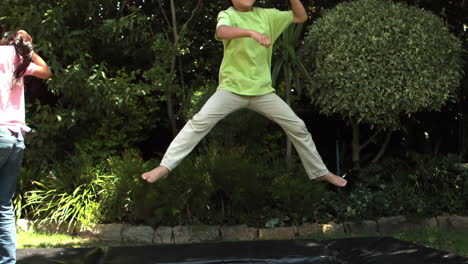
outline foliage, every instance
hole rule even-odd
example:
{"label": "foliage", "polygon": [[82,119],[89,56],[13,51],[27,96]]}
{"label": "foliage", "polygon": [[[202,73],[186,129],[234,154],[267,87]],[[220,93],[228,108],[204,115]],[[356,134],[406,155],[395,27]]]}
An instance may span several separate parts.
{"label": "foliage", "polygon": [[286,82],[286,89],[285,93],[288,100],[290,97],[291,89],[296,89],[300,95],[304,81],[311,83],[312,81],[307,70],[298,56],[301,51],[298,47],[300,46],[302,39],[302,34],[303,24],[292,24],[282,34],[275,43],[274,48],[275,59],[272,72],[272,79],[273,83],[277,83],[276,81],[282,73],[284,81]]}
{"label": "foliage", "polygon": [[217,144],[221,142],[226,149],[234,148],[243,153],[248,153],[253,157],[261,157],[265,161],[271,160],[273,163],[276,159],[284,157],[282,146],[281,146],[285,139],[285,133],[279,126],[261,115],[252,111],[244,109],[230,114],[216,125],[206,138],[207,150],[210,148],[209,144]]}
{"label": "foliage", "polygon": [[[91,153],[102,160],[111,155],[117,155],[126,149],[132,148],[137,144],[147,139],[150,135],[143,132],[153,128],[160,118],[153,116],[159,109],[156,96],[152,97],[147,96],[151,93],[151,86],[141,83],[135,83],[139,71],[128,73],[121,70],[115,78],[111,78],[103,83],[106,87],[96,88],[104,95],[96,95],[96,97],[107,98],[106,102],[101,102],[98,112],[85,122],[97,123],[93,129],[94,133],[90,134],[89,138],[83,138],[81,133],[82,140],[77,139],[75,146],[78,151],[90,155]],[[84,124],[79,127],[86,126]]]}
{"label": "foliage", "polygon": [[328,115],[338,114],[344,118],[383,127],[398,128],[400,124],[399,119],[403,114],[411,114],[425,109],[438,111],[448,100],[453,100],[455,90],[459,87],[463,69],[461,59],[462,50],[460,40],[452,35],[443,21],[429,12],[387,0],[360,0],[351,2],[343,2],[327,12],[310,27],[306,40],[309,51],[304,58],[306,64],[312,72],[314,82],[309,87],[310,95],[315,104],[319,105],[321,112]]}
{"label": "foliage", "polygon": [[457,156],[437,156],[408,153],[402,158],[389,158],[381,163],[370,166],[362,171],[356,180],[356,184],[332,199],[330,203],[336,217],[343,219],[368,219],[398,215],[433,216],[446,213],[451,214],[459,214],[467,211],[466,204],[468,173],[454,169],[454,164],[460,161]]}
{"label": "foliage", "polygon": [[18,177],[17,188],[13,201],[15,212],[15,217],[18,219],[22,218],[26,215],[30,215],[30,207],[26,195],[27,191],[32,190],[34,187],[33,182],[37,172],[33,170],[27,169],[23,167],[20,169],[20,173]]}
{"label": "foliage", "polygon": [[135,205],[140,202],[136,196],[139,190],[144,190],[144,183],[139,176],[145,171],[149,171],[154,165],[152,161],[144,162],[138,152],[134,150],[125,151],[122,156],[115,156],[108,158],[107,163],[109,174],[113,177],[109,177],[102,185],[103,193],[99,202],[100,203],[99,210],[101,214],[101,218],[99,220],[103,222],[135,222],[135,219],[139,217],[134,212]]}
{"label": "foliage", "polygon": [[[289,26],[275,42],[273,51],[275,60],[272,72],[272,80],[273,84],[276,84],[277,89],[284,88],[284,95],[286,103],[290,106],[292,105],[292,97],[291,93],[296,89],[300,95],[302,91],[302,85],[303,81],[312,82],[311,78],[299,57],[297,49],[301,42],[303,24],[293,24]],[[291,167],[292,144],[289,138],[287,138],[286,149],[286,155],[287,165]],[[285,85],[278,85],[278,78],[282,73]]]}
{"label": "foliage", "polygon": [[[283,171],[282,174],[274,178],[272,184],[269,186],[273,201],[279,211],[291,217],[292,223],[299,224],[306,222],[323,220],[323,216],[320,215],[325,208],[324,196],[328,193],[324,185],[316,181],[305,181],[307,176],[301,167],[300,163],[296,162],[296,167],[289,171]],[[303,173],[296,173],[300,171]]]}
{"label": "foliage", "polygon": [[268,175],[262,175],[259,169],[259,164],[253,161],[253,159],[243,152],[238,149],[228,149],[222,146],[218,146],[214,145],[210,151],[208,151],[210,159],[206,165],[208,172],[211,177],[213,186],[216,196],[216,204],[221,203],[221,210],[224,215],[224,208],[227,212],[226,215],[233,217],[237,215],[243,215],[247,212],[251,212],[258,208],[262,208],[266,203],[266,197],[268,197],[268,193],[266,188],[259,188],[269,181],[265,179]]}
{"label": "foliage", "polygon": [[155,226],[164,224],[167,225],[174,225],[194,222],[199,218],[210,218],[208,198],[211,190],[206,174],[188,160],[180,164],[177,170],[172,173],[167,179],[163,179],[159,183],[152,185],[140,183],[140,188],[136,190],[131,196],[135,198],[132,214],[133,222],[142,223],[146,223]]}
{"label": "foliage", "polygon": [[103,192],[102,185],[108,180],[109,176],[103,173],[103,166],[94,164],[92,160],[84,158],[82,159],[74,158],[50,173],[45,179],[33,182],[37,188],[32,190],[27,193],[28,206],[32,208],[30,217],[43,220],[45,222],[67,223],[71,226],[75,226],[79,222],[86,224],[95,223],[99,218],[99,205],[98,201]]}
{"label": "foliage", "polygon": [[[61,162],[74,155],[86,154],[102,161],[111,155],[118,155],[127,149],[148,140],[149,136],[145,131],[154,131],[160,119],[160,102],[165,100],[159,92],[160,88],[150,83],[142,77],[143,73],[150,68],[154,55],[151,46],[162,34],[151,29],[155,19],[145,14],[142,9],[122,5],[114,1],[102,1],[98,4],[88,1],[37,2],[24,0],[19,3],[15,1],[2,1],[1,8],[7,15],[3,21],[8,28],[25,28],[33,37],[37,52],[47,61],[53,72],[53,78],[47,82],[47,91],[43,89],[44,95],[39,96],[40,100],[30,99],[28,107],[28,122],[34,131],[28,135],[28,146],[31,150],[26,153],[26,164],[39,169],[46,174],[51,164]],[[35,90],[44,85],[34,80],[31,85]],[[50,139],[54,139],[54,144],[50,144]],[[161,72],[160,78],[166,77]]]}

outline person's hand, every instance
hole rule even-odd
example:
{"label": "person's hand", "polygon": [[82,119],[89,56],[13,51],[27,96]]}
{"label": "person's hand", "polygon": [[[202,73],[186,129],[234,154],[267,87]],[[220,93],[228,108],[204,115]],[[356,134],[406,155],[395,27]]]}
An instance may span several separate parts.
{"label": "person's hand", "polygon": [[258,43],[266,48],[269,48],[271,46],[271,42],[269,37],[268,36],[255,31],[252,31],[251,35],[251,39],[252,38],[258,41]]}
{"label": "person's hand", "polygon": [[32,37],[24,30],[18,30],[17,33],[18,34],[22,36],[24,41],[31,42],[32,44]]}

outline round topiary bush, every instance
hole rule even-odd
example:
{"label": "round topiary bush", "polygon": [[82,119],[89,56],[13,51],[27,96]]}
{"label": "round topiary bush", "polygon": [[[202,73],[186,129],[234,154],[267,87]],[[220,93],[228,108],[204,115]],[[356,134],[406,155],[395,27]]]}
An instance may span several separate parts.
{"label": "round topiary bush", "polygon": [[311,97],[325,115],[338,114],[357,123],[366,123],[386,128],[397,128],[402,114],[408,114],[423,110],[438,110],[449,100],[454,98],[454,92],[459,86],[463,73],[461,56],[462,52],[461,41],[449,32],[448,28],[442,19],[427,11],[388,0],[360,0],[342,3],[327,12],[312,25],[306,37],[305,52],[303,58],[305,65],[311,70],[314,82],[308,86]]}

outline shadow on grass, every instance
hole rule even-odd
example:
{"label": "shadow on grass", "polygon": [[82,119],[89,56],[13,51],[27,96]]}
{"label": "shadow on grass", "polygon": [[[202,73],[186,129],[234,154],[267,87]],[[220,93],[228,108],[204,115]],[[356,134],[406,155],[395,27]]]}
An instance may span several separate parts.
{"label": "shadow on grass", "polygon": [[26,249],[20,250],[21,254],[19,254],[17,263],[20,264],[97,264],[103,262],[108,251],[108,248],[49,248],[47,249]]}

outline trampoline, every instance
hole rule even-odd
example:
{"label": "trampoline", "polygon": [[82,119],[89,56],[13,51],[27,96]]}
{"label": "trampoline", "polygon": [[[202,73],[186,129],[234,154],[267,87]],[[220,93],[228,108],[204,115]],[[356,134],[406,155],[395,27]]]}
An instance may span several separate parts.
{"label": "trampoline", "polygon": [[468,259],[448,253],[390,238],[351,238],[322,241],[318,242],[311,240],[227,242],[192,244],[129,246],[102,248],[77,248],[39,249],[21,249],[17,250],[18,264],[49,264],[53,263],[74,264],[192,264],[320,264],[468,264]]}

